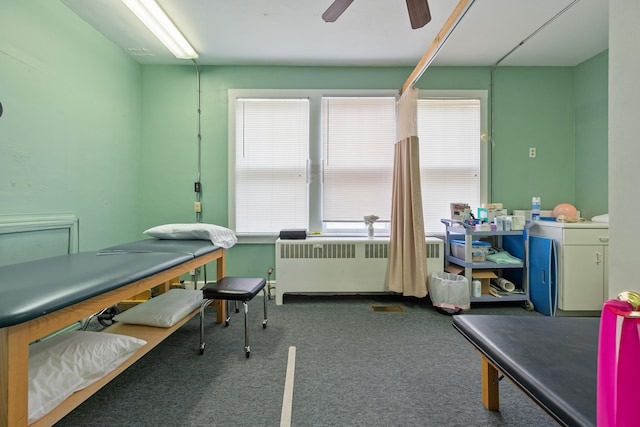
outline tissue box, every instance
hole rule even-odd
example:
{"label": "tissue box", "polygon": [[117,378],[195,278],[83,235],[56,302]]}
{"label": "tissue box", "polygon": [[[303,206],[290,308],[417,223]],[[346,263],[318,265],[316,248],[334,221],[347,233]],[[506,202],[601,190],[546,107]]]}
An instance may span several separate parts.
{"label": "tissue box", "polygon": [[507,215],[507,209],[499,208],[491,208],[483,207],[477,209],[478,214],[477,218],[483,221],[488,222],[493,222],[497,216]]}
{"label": "tissue box", "polygon": [[481,221],[484,222],[490,222],[488,218],[488,214],[489,210],[490,209],[482,207],[477,209],[477,214],[476,218]]}
{"label": "tissue box", "polygon": [[511,216],[511,230],[513,231],[517,231],[524,230],[525,225],[526,221],[524,216],[522,215],[515,215]]}

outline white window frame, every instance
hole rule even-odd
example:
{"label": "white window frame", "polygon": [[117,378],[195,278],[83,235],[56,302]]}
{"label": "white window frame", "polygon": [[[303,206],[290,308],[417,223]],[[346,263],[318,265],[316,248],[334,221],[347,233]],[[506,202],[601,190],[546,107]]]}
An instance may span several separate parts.
{"label": "white window frame", "polygon": [[[235,110],[237,98],[309,98],[310,102],[309,157],[309,232],[320,232],[324,235],[333,235],[338,234],[342,236],[354,235],[365,236],[366,232],[364,225],[361,229],[354,223],[355,228],[346,227],[339,233],[335,233],[336,229],[325,231],[322,219],[321,197],[322,179],[322,163],[321,106],[323,97],[356,96],[391,96],[398,97],[397,89],[367,90],[327,89],[228,89],[228,201],[229,227],[235,231],[235,172],[236,114]],[[489,154],[488,131],[488,90],[419,90],[419,98],[476,98],[481,100],[481,132],[478,136],[481,140],[481,175],[480,200],[485,203],[488,199]],[[260,234],[246,233],[238,235],[240,243],[273,243],[278,237],[277,233]],[[375,223],[381,235],[388,233],[388,223]]]}
{"label": "white window frame", "polygon": [[[236,99],[241,98],[306,98],[310,99],[309,142],[309,166],[308,170],[309,194],[309,232],[319,232],[326,236],[328,230],[323,229],[321,200],[322,182],[322,137],[321,133],[322,125],[322,117],[321,110],[323,97],[373,97],[390,96],[398,98],[398,89],[361,90],[335,89],[228,89],[228,201],[229,219],[229,228],[235,231],[235,176],[236,110]],[[240,243],[274,243],[279,233],[239,233],[238,237]],[[340,236],[353,235],[366,236],[366,231],[363,220],[362,229],[345,229]],[[385,227],[382,223],[377,227]]]}

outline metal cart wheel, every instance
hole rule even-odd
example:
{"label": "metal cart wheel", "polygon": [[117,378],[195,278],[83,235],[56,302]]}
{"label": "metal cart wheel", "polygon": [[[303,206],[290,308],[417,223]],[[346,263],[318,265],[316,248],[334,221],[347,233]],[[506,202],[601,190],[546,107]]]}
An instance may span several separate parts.
{"label": "metal cart wheel", "polygon": [[534,304],[530,301],[525,301],[524,306],[525,309],[529,311],[534,311]]}

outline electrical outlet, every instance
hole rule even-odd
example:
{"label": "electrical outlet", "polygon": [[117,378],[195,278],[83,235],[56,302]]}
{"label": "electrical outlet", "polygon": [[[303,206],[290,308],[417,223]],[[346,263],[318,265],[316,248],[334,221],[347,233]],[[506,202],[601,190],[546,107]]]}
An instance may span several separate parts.
{"label": "electrical outlet", "polygon": [[531,158],[535,158],[536,156],[536,149],[535,147],[531,147],[530,149],[529,147],[529,157]]}
{"label": "electrical outlet", "polygon": [[200,213],[201,211],[201,202],[196,201],[195,203],[194,201],[194,210],[196,213]]}

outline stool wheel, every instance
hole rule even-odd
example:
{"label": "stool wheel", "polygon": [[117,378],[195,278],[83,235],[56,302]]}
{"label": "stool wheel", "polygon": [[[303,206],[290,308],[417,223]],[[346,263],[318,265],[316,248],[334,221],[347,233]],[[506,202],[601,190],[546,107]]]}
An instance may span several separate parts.
{"label": "stool wheel", "polygon": [[230,322],[230,318],[226,318],[224,322],[224,326],[227,327],[229,326]]}
{"label": "stool wheel", "polygon": [[263,329],[266,329],[267,325],[267,320],[265,320],[267,319],[263,320],[262,325]]}
{"label": "stool wheel", "polygon": [[206,344],[202,343],[199,350],[199,355],[203,355],[205,347],[205,345]]}

